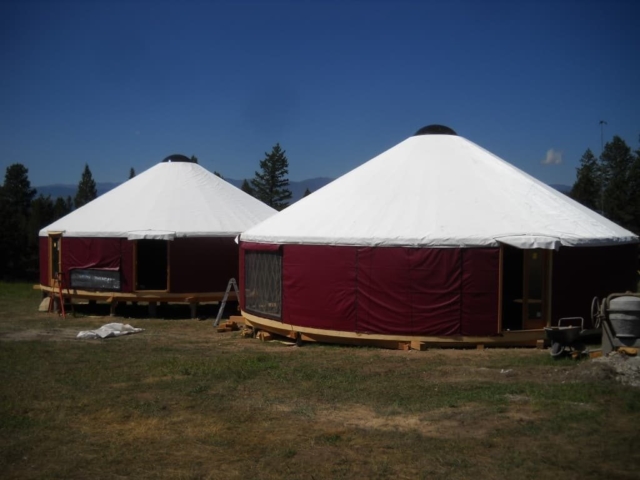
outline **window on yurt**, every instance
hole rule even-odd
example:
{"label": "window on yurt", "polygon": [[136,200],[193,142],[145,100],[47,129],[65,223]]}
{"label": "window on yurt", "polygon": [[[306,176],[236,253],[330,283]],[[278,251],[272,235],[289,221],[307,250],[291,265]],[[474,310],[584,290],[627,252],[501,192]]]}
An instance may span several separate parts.
{"label": "window on yurt", "polygon": [[281,253],[269,251],[245,251],[245,307],[247,311],[257,314],[262,314],[271,317],[280,318],[282,309]]}

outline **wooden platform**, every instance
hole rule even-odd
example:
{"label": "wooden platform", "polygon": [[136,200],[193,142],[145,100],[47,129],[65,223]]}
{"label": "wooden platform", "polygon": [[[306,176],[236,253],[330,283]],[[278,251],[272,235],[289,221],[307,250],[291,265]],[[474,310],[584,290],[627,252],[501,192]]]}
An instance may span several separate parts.
{"label": "wooden platform", "polygon": [[241,313],[247,325],[258,330],[262,330],[293,339],[304,341],[370,346],[377,346],[382,348],[423,350],[430,347],[474,347],[478,348],[491,347],[509,347],[528,346],[535,347],[538,341],[545,338],[544,330],[534,330],[506,331],[494,336],[420,336],[369,334],[341,331],[317,329],[291,325],[261,317],[242,311]]}
{"label": "wooden platform", "polygon": [[[119,303],[145,303],[149,305],[149,313],[151,317],[156,317],[156,307],[158,303],[188,304],[191,308],[191,317],[196,318],[196,312],[198,304],[211,303],[219,303],[223,299],[225,292],[181,293],[172,293],[161,291],[141,291],[128,293],[124,292],[114,292],[92,291],[62,288],[62,294],[65,299],[71,301],[77,299],[108,303],[110,305],[111,315],[115,315],[115,309]],[[39,290],[48,295],[53,291],[53,287],[42,285],[34,285],[33,288]],[[237,296],[234,291],[230,291],[228,295],[227,301],[237,301]]]}

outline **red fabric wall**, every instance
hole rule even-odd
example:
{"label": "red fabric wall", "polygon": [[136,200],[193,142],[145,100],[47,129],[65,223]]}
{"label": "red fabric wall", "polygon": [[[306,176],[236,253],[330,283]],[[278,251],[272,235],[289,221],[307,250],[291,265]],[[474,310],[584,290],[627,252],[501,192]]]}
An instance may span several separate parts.
{"label": "red fabric wall", "polygon": [[455,335],[490,335],[498,333],[499,249],[430,249],[293,245],[284,245],[283,250],[283,306],[282,321],[289,324],[314,328],[367,333],[446,336]]}
{"label": "red fabric wall", "polygon": [[496,248],[488,248],[480,249],[462,249],[462,274],[461,334],[471,336],[498,334],[499,296],[499,263],[500,251]]}
{"label": "red fabric wall", "polygon": [[461,251],[457,249],[427,249],[395,248],[358,248],[358,314],[357,331],[369,333],[425,335],[454,335],[460,333],[461,275]]}
{"label": "red fabric wall", "polygon": [[170,290],[174,293],[224,292],[230,278],[238,278],[239,248],[232,237],[213,238],[209,237],[205,238],[178,238],[170,243]]}
{"label": "red fabric wall", "polygon": [[377,333],[402,334],[411,329],[412,319],[411,301],[412,297],[411,280],[408,274],[410,267],[410,260],[405,248],[366,248],[362,247],[358,249],[357,304],[357,322],[356,331],[366,333]]}
{"label": "red fabric wall", "polygon": [[49,285],[49,278],[50,274],[49,269],[49,237],[39,237],[39,277],[41,285]]}
{"label": "red fabric wall", "polygon": [[120,269],[121,247],[121,239],[115,238],[87,238],[63,237],[61,243],[61,247],[63,271],[66,273],[71,269],[88,269],[93,268],[97,269],[116,270]]}
{"label": "red fabric wall", "polygon": [[68,282],[70,269],[92,269],[121,270],[122,292],[129,292],[133,291],[133,253],[132,242],[119,238],[90,238],[62,237],[61,242],[62,268],[64,279]]}
{"label": "red fabric wall", "polygon": [[563,317],[580,316],[586,320],[585,328],[591,326],[590,317],[590,308],[593,297],[596,296],[602,299],[612,293],[620,293],[628,290],[635,291],[636,287],[636,271],[638,267],[638,245],[623,245],[607,247],[563,248],[554,253],[552,277],[552,323],[557,324],[558,319]]}
{"label": "red fabric wall", "polygon": [[284,245],[283,250],[283,312],[282,321],[290,324],[316,328],[346,331],[354,331],[356,326],[356,247],[342,247],[299,245]]}
{"label": "red fabric wall", "polygon": [[[412,295],[411,306],[413,311],[411,329],[408,333],[416,335],[460,335],[461,305],[462,300],[461,293],[461,249],[406,249],[410,259],[410,270],[407,272],[411,280]],[[385,295],[384,290],[380,294]]]}
{"label": "red fabric wall", "polygon": [[[170,254],[170,291],[174,293],[193,293],[219,291],[225,291],[229,278],[238,276],[238,246],[230,236],[223,238],[180,238],[169,242]],[[61,242],[63,272],[68,280],[70,269],[83,268],[120,270],[121,274],[122,292],[134,292],[134,264],[133,251],[135,242],[119,238],[87,238],[63,237]],[[45,252],[48,258],[48,243],[43,247],[41,242],[41,249],[45,248]],[[44,271],[48,272],[48,265]]]}

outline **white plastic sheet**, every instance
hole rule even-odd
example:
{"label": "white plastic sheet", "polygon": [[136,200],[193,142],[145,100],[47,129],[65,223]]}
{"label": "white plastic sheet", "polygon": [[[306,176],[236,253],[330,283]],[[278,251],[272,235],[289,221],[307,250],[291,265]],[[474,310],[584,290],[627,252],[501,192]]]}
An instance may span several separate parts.
{"label": "white plastic sheet", "polygon": [[95,330],[85,331],[78,332],[77,338],[86,339],[93,339],[115,337],[144,331],[145,329],[133,327],[129,324],[115,323],[109,323]]}

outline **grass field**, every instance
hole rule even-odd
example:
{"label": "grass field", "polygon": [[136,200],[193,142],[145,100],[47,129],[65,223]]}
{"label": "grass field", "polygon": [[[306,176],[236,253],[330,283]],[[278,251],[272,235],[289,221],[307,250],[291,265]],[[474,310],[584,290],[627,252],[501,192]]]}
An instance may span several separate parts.
{"label": "grass field", "polygon": [[[588,478],[640,479],[640,391],[625,387],[589,369],[588,362],[553,361],[545,350],[524,349],[397,351],[309,344],[301,348],[240,338],[237,332],[217,334],[209,321],[131,319],[84,316],[62,319],[55,315],[36,312],[40,297],[29,285],[0,283],[0,469],[3,478],[135,479],[348,479]],[[145,328],[142,334],[98,341],[74,339],[78,331],[95,328],[113,320]]]}

